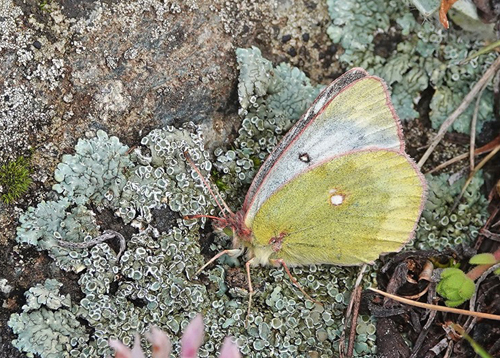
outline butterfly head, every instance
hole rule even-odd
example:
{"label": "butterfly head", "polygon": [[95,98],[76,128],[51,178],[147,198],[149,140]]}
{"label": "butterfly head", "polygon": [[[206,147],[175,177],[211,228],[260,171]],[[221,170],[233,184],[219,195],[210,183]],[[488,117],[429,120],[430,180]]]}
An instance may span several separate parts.
{"label": "butterfly head", "polygon": [[244,222],[244,211],[239,211],[235,213],[231,212],[227,213],[224,217],[216,218],[213,223],[214,228],[221,230],[228,228],[232,229],[233,233],[233,248],[236,248],[251,242],[252,240],[252,233],[251,229],[246,226]]}

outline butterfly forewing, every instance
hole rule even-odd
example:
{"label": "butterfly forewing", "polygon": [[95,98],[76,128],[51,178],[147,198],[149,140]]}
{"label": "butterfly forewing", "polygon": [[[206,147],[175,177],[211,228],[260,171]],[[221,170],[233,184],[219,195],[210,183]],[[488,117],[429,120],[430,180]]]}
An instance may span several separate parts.
{"label": "butterfly forewing", "polygon": [[256,257],[263,256],[267,259],[283,259],[289,265],[322,264],[355,265],[372,262],[382,253],[398,251],[411,237],[422,209],[425,193],[425,180],[413,162],[406,154],[389,150],[362,150],[327,159],[322,163],[297,175],[270,196],[257,211],[251,227],[254,235],[254,253]]}
{"label": "butterfly forewing", "polygon": [[261,186],[262,182],[272,168],[274,164],[286,148],[300,135],[302,131],[317,115],[323,108],[326,103],[343,90],[347,86],[355,81],[369,75],[363,68],[354,68],[347,72],[323,90],[315,100],[312,105],[301,118],[286,134],[274,149],[274,150],[260,168],[259,172],[254,179],[251,186],[248,191],[246,196],[245,205],[248,205],[250,200]]}
{"label": "butterfly forewing", "polygon": [[370,148],[387,149],[403,152],[404,148],[399,120],[392,107],[387,89],[382,80],[376,77],[366,76],[365,72],[362,77],[343,84],[344,88],[327,96],[323,96],[333,84],[322,93],[305,115],[292,130],[292,135],[285,137],[285,139],[265,163],[254,181],[245,201],[245,225],[251,227],[256,214],[272,194],[292,178],[327,159],[356,150],[362,150]]}

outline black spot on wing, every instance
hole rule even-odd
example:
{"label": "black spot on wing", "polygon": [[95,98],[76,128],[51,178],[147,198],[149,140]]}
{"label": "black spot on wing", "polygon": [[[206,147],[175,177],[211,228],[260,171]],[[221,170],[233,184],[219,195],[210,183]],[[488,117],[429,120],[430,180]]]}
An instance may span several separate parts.
{"label": "black spot on wing", "polygon": [[311,159],[308,153],[299,153],[298,159],[303,162],[306,163],[310,163],[311,161]]}

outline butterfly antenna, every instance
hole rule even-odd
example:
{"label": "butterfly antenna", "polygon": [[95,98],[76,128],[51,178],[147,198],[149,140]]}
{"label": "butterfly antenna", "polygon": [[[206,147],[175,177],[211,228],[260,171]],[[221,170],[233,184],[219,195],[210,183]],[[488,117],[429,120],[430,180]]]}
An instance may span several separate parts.
{"label": "butterfly antenna", "polygon": [[211,185],[210,184],[204,177],[192,159],[187,151],[184,151],[184,155],[187,160],[191,166],[196,172],[199,176],[202,182],[209,192],[214,199],[219,208],[223,214],[224,217],[226,217],[226,212],[230,214],[231,215],[235,215],[232,211],[227,205],[224,200],[220,197],[220,194],[216,195],[212,189]]}

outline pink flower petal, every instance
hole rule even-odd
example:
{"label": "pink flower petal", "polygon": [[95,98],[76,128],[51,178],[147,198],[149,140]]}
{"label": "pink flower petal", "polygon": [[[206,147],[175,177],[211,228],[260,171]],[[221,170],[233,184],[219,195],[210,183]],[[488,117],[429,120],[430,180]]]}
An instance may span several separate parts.
{"label": "pink flower petal", "polygon": [[145,357],[140,346],[140,338],[138,334],[135,335],[134,344],[132,350],[131,350],[121,342],[117,340],[110,339],[108,344],[111,348],[115,349],[115,358],[145,358]]}
{"label": "pink flower petal", "polygon": [[161,330],[156,327],[152,327],[150,333],[146,334],[148,341],[152,343],[152,358],[169,358],[172,347],[171,341],[167,335]]}
{"label": "pink flower petal", "polygon": [[196,358],[199,348],[203,342],[204,330],[203,320],[201,314],[198,314],[189,324],[186,329],[181,339],[181,351],[180,358]]}
{"label": "pink flower petal", "polygon": [[118,340],[110,339],[108,343],[110,347],[114,349],[115,351],[115,358],[132,358],[132,355],[131,350],[120,341]]}
{"label": "pink flower petal", "polygon": [[237,345],[232,341],[231,337],[226,337],[222,346],[220,353],[219,358],[241,358],[241,354],[240,353]]}
{"label": "pink flower petal", "polygon": [[132,358],[145,358],[145,357],[140,345],[140,337],[137,333],[135,336],[134,345],[133,345],[131,353],[132,353]]}

